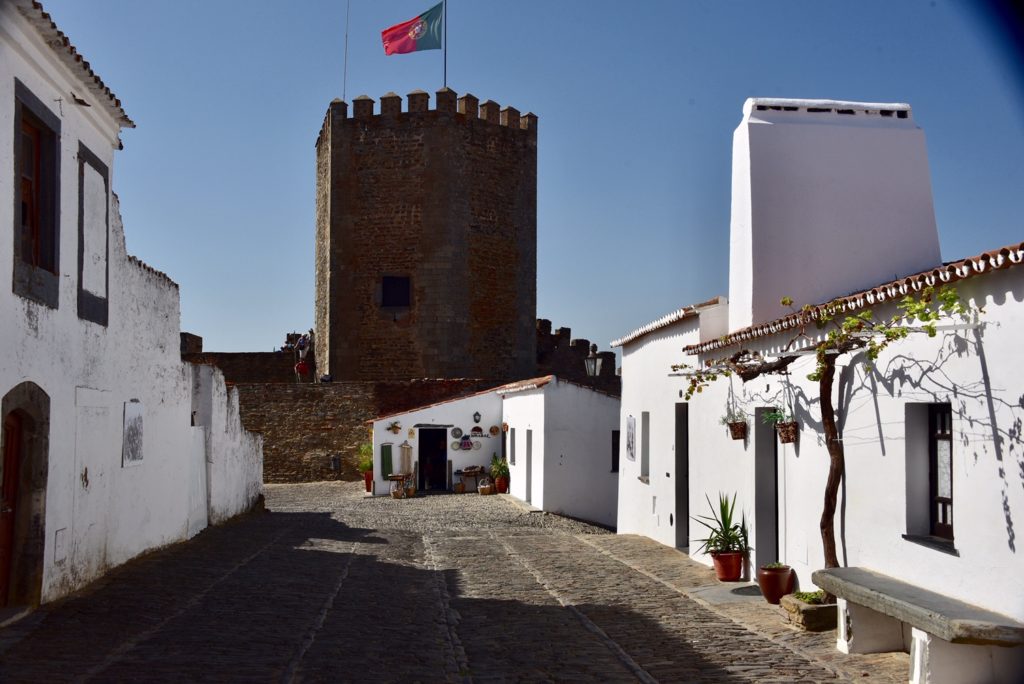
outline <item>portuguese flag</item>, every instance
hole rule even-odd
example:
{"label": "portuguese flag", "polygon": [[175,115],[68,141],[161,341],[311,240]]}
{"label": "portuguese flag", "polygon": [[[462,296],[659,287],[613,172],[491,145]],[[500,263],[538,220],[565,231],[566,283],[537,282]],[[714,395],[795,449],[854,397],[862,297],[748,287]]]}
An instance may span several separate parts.
{"label": "portuguese flag", "polygon": [[382,31],[382,40],[386,55],[410,53],[417,51],[442,48],[442,33],[443,1],[415,18],[388,28]]}

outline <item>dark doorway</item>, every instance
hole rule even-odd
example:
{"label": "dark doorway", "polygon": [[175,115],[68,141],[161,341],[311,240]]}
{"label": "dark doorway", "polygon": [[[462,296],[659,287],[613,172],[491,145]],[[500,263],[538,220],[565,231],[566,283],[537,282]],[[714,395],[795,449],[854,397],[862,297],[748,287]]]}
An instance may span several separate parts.
{"label": "dark doorway", "polygon": [[3,451],[0,457],[0,607],[7,607],[14,548],[15,521],[17,514],[19,470],[22,453],[22,418],[16,413],[12,413],[3,420]]}
{"label": "dark doorway", "polygon": [[681,549],[688,548],[689,518],[689,499],[688,494],[689,478],[688,403],[675,403],[675,467],[673,476],[675,480],[675,546]]}
{"label": "dark doorway", "polygon": [[755,477],[755,533],[754,546],[758,565],[779,561],[778,526],[778,477],[777,444],[774,423],[765,423],[763,415],[776,409],[768,407],[755,409],[754,423]]}
{"label": "dark doorway", "polygon": [[525,499],[528,503],[532,501],[532,485],[533,467],[532,458],[533,454],[532,445],[532,430],[528,429],[526,432],[526,495]]}
{"label": "dark doorway", "polygon": [[0,526],[0,608],[34,606],[39,604],[42,584],[45,519],[46,485],[48,469],[49,397],[35,383],[24,382],[9,391],[0,401],[1,432],[0,439]]}
{"label": "dark doorway", "polygon": [[443,428],[419,428],[419,452],[418,456],[419,478],[419,490],[447,490],[447,430]]}

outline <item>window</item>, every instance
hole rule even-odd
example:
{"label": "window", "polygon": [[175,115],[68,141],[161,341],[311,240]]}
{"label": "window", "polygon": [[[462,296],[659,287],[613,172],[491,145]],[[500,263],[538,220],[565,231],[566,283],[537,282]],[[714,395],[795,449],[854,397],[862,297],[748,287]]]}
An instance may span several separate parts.
{"label": "window", "polygon": [[58,306],[59,274],[59,202],[60,120],[19,81],[15,79],[15,159],[16,183],[14,214],[14,270],[13,291],[17,294],[54,308]]}
{"label": "window", "polygon": [[109,174],[106,165],[80,142],[78,154],[79,167],[78,179],[78,317],[105,326],[108,321],[108,302],[107,293],[109,278],[108,258],[109,254]]}
{"label": "window", "polygon": [[906,539],[955,554],[953,546],[953,503],[952,414],[951,405],[946,403],[915,404],[905,406],[906,454]]}
{"label": "window", "polygon": [[510,432],[510,438],[509,461],[510,465],[515,465],[516,461],[516,429],[511,427]]}
{"label": "window", "polygon": [[394,276],[383,276],[382,280],[381,301],[382,308],[407,308],[411,306],[411,293],[410,280],[408,277]]}
{"label": "window", "polygon": [[952,419],[951,406],[947,404],[931,405],[929,412],[929,478],[931,505],[930,520],[931,535],[953,541],[953,526],[952,509],[953,505],[952,472]]}
{"label": "window", "polygon": [[620,430],[612,430],[612,451],[611,472],[619,472],[619,454]]}
{"label": "window", "polygon": [[649,482],[650,460],[650,416],[649,412],[642,412],[641,417],[641,470],[640,477],[644,482]]}

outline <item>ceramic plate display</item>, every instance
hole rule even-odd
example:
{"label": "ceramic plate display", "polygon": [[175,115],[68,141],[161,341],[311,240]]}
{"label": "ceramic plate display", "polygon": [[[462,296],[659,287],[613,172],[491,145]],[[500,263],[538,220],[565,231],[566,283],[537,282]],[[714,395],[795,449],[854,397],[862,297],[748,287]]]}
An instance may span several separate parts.
{"label": "ceramic plate display", "polygon": [[481,442],[477,441],[475,441],[472,448],[475,450],[479,450],[481,447]]}
{"label": "ceramic plate display", "polygon": [[463,433],[461,429],[462,428],[456,427],[452,429],[451,433],[452,437],[457,439],[461,437]]}
{"label": "ceramic plate display", "polygon": [[454,450],[459,450],[461,447],[460,442],[457,440],[452,442],[450,446]]}
{"label": "ceramic plate display", "polygon": [[489,428],[489,433],[492,437],[498,435],[500,431],[499,427],[495,425],[494,425]]}
{"label": "ceramic plate display", "polygon": [[479,436],[483,436],[483,431],[481,427],[477,426],[476,426],[471,429],[471,434],[475,437]]}

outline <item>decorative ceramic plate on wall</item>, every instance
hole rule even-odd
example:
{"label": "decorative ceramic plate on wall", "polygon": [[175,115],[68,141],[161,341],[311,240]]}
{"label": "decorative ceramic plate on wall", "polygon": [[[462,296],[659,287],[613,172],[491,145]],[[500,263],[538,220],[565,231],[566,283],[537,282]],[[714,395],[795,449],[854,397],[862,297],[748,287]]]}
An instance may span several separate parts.
{"label": "decorative ceramic plate on wall", "polygon": [[477,441],[473,441],[473,447],[471,447],[475,450],[477,450],[481,449],[481,442]]}
{"label": "decorative ceramic plate on wall", "polygon": [[496,437],[499,433],[500,432],[500,428],[496,425],[492,425],[489,429],[489,433],[492,437]]}
{"label": "decorative ceramic plate on wall", "polygon": [[483,436],[483,432],[482,428],[478,426],[474,426],[471,430],[471,435],[475,437]]}
{"label": "decorative ceramic plate on wall", "polygon": [[461,429],[462,428],[456,427],[452,429],[451,433],[452,437],[457,439],[461,437],[462,437],[463,433]]}
{"label": "decorative ceramic plate on wall", "polygon": [[454,450],[459,450],[460,448],[460,442],[457,440],[451,443],[450,447]]}

